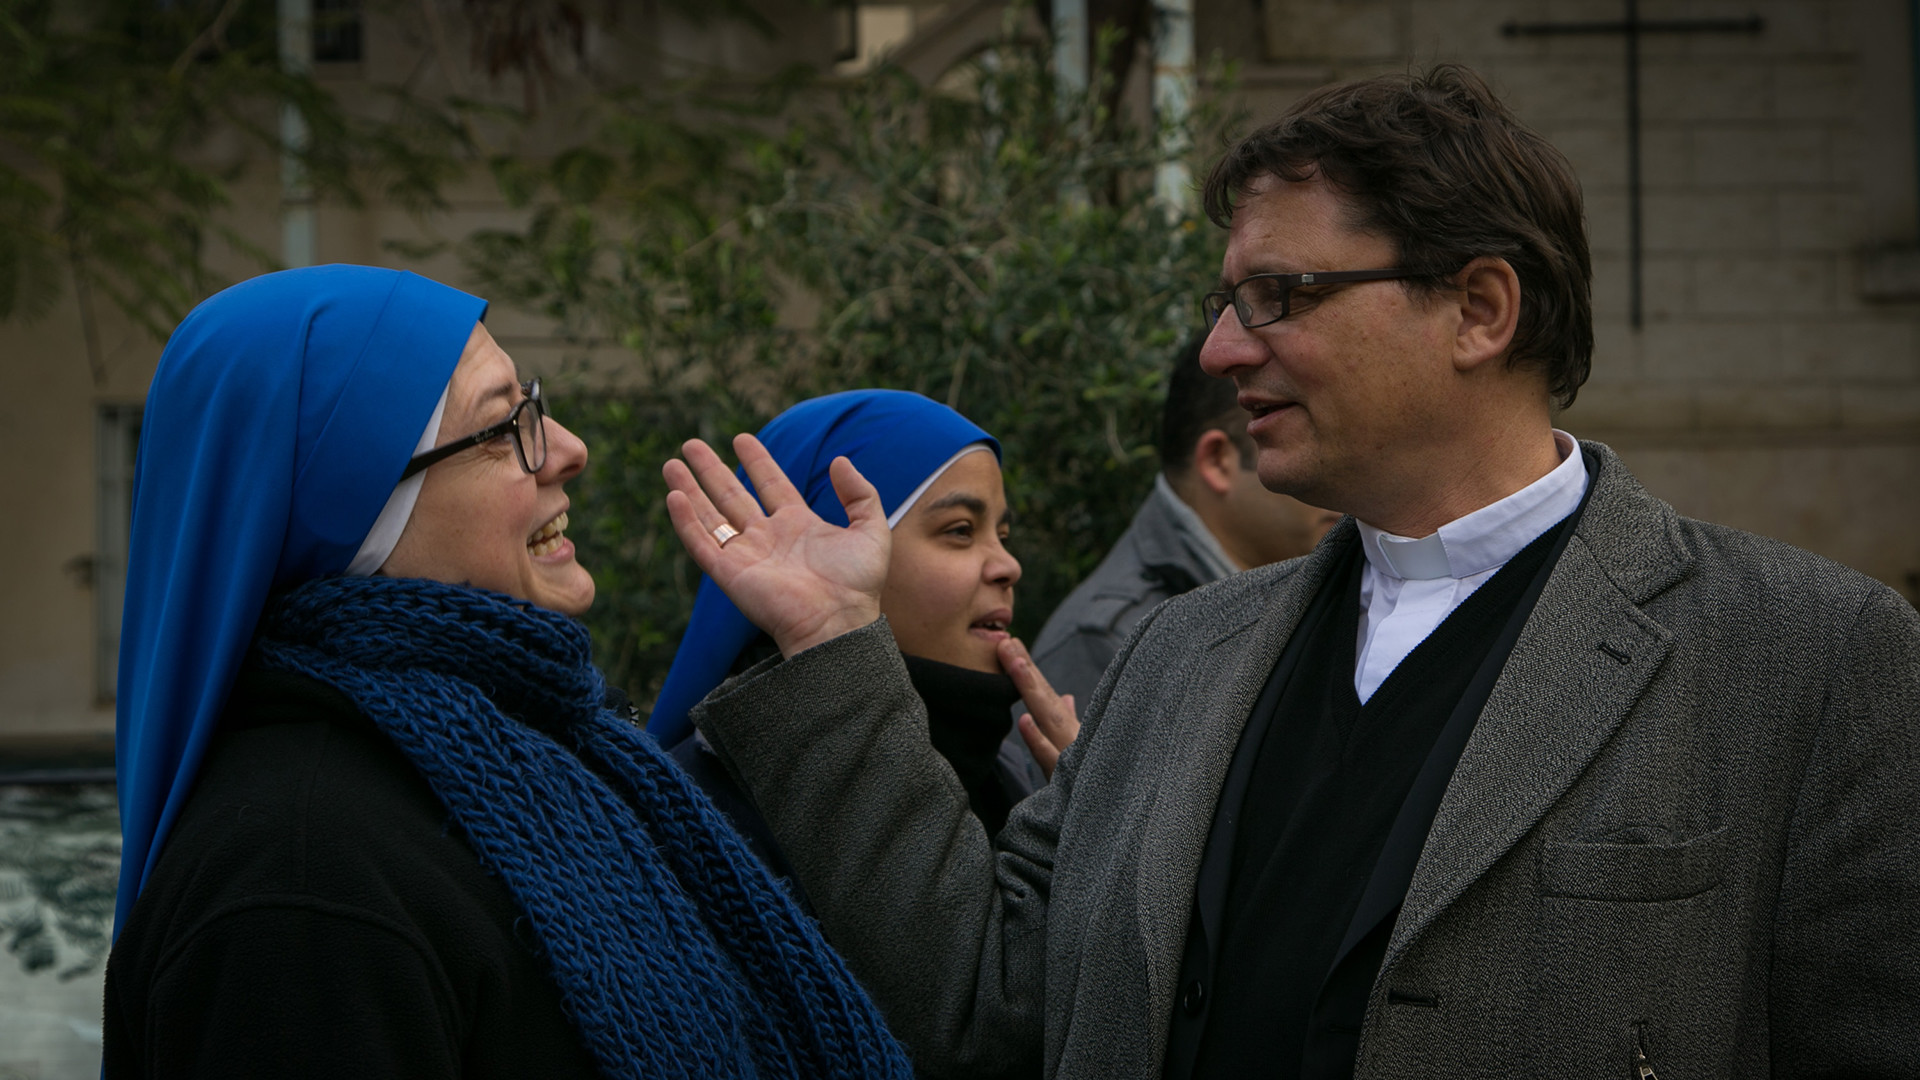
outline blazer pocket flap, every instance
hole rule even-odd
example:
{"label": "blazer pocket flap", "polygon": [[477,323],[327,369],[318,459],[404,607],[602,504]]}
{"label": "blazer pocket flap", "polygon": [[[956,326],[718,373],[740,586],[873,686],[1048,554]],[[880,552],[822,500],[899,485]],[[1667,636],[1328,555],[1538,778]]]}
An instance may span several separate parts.
{"label": "blazer pocket flap", "polygon": [[1677,843],[1595,843],[1553,842],[1544,846],[1538,887],[1542,896],[1597,900],[1651,902],[1681,899],[1703,893],[1719,884],[1725,866],[1727,826]]}

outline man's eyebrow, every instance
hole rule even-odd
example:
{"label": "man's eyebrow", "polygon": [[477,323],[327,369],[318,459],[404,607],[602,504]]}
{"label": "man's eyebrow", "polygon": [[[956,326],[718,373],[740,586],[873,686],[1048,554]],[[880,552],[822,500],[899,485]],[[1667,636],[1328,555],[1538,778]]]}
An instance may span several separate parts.
{"label": "man's eyebrow", "polygon": [[978,496],[964,491],[956,491],[948,494],[925,505],[926,512],[935,512],[957,506],[965,508],[977,515],[985,515],[987,508],[985,501]]}
{"label": "man's eyebrow", "polygon": [[1223,273],[1217,280],[1215,291],[1226,293],[1230,293],[1235,285],[1248,278],[1265,274],[1291,274],[1295,271],[1276,269],[1267,264],[1250,269],[1242,278],[1235,280],[1229,280]]}

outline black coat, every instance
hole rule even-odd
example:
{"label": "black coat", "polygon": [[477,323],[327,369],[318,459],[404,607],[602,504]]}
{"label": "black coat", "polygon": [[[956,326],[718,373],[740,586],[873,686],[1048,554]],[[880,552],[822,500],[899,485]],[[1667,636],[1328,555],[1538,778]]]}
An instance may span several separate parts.
{"label": "black coat", "polygon": [[342,693],[299,676],[246,669],[238,680],[225,718],[188,801],[110,956],[105,984],[105,1077],[586,1077],[598,1074],[535,950],[531,928],[503,883],[484,869],[427,784],[406,759]]}

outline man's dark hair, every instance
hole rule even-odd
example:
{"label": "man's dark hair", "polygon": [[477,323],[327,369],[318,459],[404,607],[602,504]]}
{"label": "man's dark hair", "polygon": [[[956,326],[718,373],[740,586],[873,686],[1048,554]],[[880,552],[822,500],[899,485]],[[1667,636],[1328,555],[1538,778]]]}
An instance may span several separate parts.
{"label": "man's dark hair", "polygon": [[1198,364],[1206,334],[1197,334],[1188,341],[1172,363],[1161,419],[1159,453],[1163,472],[1176,477],[1191,467],[1196,441],[1208,430],[1218,429],[1227,433],[1240,451],[1243,467],[1253,467],[1255,448],[1246,431],[1247,415],[1238,405],[1236,384],[1231,380],[1208,375]]}
{"label": "man's dark hair", "polygon": [[[1304,97],[1275,122],[1241,139],[1216,165],[1203,188],[1206,213],[1220,227],[1230,224],[1236,199],[1263,175],[1297,183],[1319,174],[1346,197],[1354,211],[1348,226],[1387,239],[1398,248],[1398,265],[1418,272],[1407,287],[1447,291],[1464,264],[1481,255],[1504,258],[1517,273],[1523,298],[1508,363],[1543,369],[1552,395],[1561,407],[1569,406],[1590,372],[1593,339],[1590,291],[1591,268],[1578,179],[1565,156],[1517,119],[1476,73],[1448,63],[1421,75],[1384,76],[1323,88]],[[1312,267],[1318,270],[1374,269],[1369,267]]]}

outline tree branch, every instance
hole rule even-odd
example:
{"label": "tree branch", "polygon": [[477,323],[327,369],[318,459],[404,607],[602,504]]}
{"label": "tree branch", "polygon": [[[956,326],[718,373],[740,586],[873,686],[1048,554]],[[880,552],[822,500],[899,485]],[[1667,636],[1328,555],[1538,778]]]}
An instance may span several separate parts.
{"label": "tree branch", "polygon": [[106,389],[106,372],[100,346],[90,282],[77,248],[69,235],[68,252],[75,288],[75,294],[90,371],[95,391],[100,392]]}
{"label": "tree branch", "polygon": [[225,31],[244,0],[226,0],[212,22],[192,41],[171,66],[169,73],[171,78],[178,79],[184,74],[190,64],[208,48],[215,47],[225,52]]}

